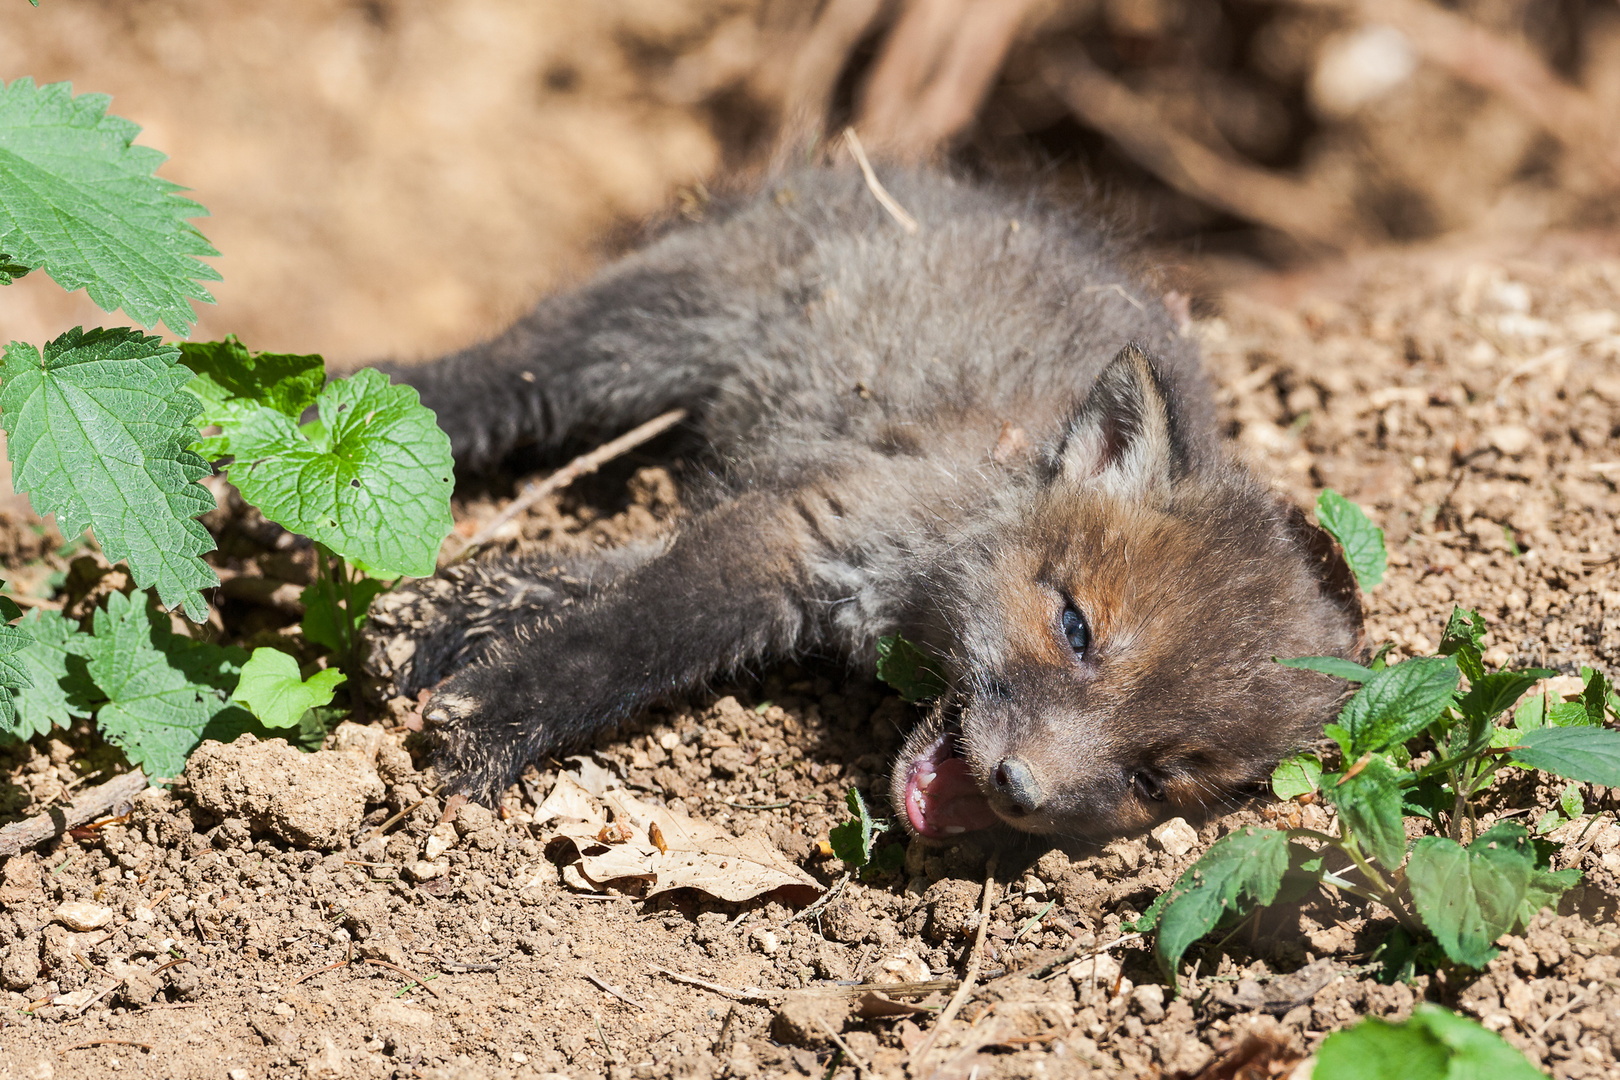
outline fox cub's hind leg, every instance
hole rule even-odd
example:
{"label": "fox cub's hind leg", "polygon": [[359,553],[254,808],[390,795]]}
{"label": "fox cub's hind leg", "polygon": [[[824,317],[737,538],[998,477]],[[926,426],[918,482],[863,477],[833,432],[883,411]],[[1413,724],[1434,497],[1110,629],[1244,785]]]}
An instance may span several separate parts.
{"label": "fox cub's hind leg", "polygon": [[480,658],[493,644],[521,638],[537,625],[575,605],[587,604],[627,573],[660,554],[666,543],[650,541],[581,555],[545,554],[489,559],[457,566],[384,595],[373,604],[366,628],[368,670],[391,682],[394,692],[412,697]]}

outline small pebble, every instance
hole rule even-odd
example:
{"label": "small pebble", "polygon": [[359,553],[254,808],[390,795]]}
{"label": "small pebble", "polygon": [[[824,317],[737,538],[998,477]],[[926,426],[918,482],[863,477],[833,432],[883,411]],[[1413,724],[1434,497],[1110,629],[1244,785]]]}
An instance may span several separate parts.
{"label": "small pebble", "polygon": [[54,913],[54,918],[65,926],[74,931],[83,932],[104,928],[112,922],[114,914],[111,908],[91,903],[79,901],[69,901],[58,906]]}
{"label": "small pebble", "polygon": [[1184,818],[1176,817],[1165,822],[1150,832],[1151,837],[1164,852],[1177,857],[1184,855],[1193,849],[1197,843],[1197,833]]}

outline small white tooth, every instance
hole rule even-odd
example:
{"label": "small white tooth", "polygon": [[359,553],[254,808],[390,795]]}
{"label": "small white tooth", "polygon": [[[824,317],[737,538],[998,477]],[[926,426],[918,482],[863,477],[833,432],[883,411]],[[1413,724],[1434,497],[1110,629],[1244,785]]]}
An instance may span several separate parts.
{"label": "small white tooth", "polygon": [[918,777],[918,789],[927,792],[937,777],[937,772],[932,770]]}
{"label": "small white tooth", "polygon": [[966,827],[955,825],[944,826],[943,830],[946,834],[953,835],[961,834],[967,831]]}

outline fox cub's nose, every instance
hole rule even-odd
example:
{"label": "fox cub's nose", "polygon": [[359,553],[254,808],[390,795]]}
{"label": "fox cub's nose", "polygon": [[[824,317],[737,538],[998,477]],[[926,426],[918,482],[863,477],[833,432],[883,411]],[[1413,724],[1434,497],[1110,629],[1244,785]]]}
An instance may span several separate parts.
{"label": "fox cub's nose", "polygon": [[1039,808],[1043,800],[1042,790],[1030,766],[1020,757],[1006,757],[996,766],[993,778],[997,792],[1010,802],[1009,810],[1016,815],[1022,816],[1033,812]]}

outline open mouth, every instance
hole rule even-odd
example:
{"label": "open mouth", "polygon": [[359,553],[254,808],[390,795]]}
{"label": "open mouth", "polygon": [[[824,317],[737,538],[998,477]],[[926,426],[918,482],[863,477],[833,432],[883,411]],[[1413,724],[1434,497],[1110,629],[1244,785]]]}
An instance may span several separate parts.
{"label": "open mouth", "polygon": [[906,771],[904,801],[908,822],[917,834],[930,839],[942,839],[989,827],[997,823],[999,819],[976,784],[966,759],[957,754],[957,739],[953,733],[942,734],[911,760]]}

